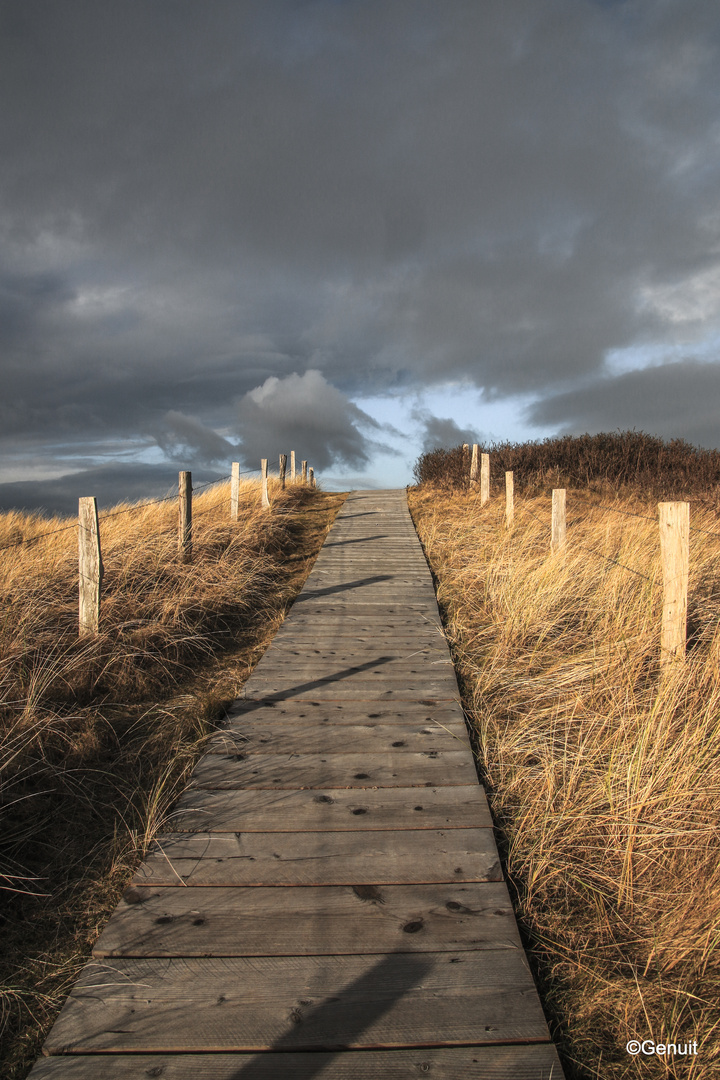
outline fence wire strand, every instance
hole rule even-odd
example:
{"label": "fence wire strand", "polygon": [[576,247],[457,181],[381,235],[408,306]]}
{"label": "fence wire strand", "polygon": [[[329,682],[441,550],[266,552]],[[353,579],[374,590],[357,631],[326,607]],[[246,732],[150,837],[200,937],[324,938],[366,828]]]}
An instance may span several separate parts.
{"label": "fence wire strand", "polygon": [[[122,510],[98,515],[98,521],[103,522],[112,518],[145,509],[150,506],[159,505],[166,502],[173,501],[178,498],[178,492],[159,499],[145,501]],[[0,546],[0,552],[28,544],[33,544],[63,532],[78,528],[78,524],[75,520],[72,524],[32,537],[28,537]],[[229,479],[232,473],[222,477],[211,480],[193,489],[193,493],[198,492]],[[239,475],[245,475],[258,472],[258,470],[248,469],[240,471]]]}
{"label": "fence wire strand", "polygon": [[[615,559],[605,555],[595,549],[590,549],[573,538],[573,543],[582,550],[597,556],[652,583],[652,578],[641,572],[629,567]],[[534,512],[530,510],[524,502],[520,502],[520,506],[544,527],[547,527],[547,523],[541,521]],[[579,523],[576,521],[571,524]],[[633,515],[636,516],[644,516],[642,515]],[[655,519],[646,519],[649,520],[657,520]]]}

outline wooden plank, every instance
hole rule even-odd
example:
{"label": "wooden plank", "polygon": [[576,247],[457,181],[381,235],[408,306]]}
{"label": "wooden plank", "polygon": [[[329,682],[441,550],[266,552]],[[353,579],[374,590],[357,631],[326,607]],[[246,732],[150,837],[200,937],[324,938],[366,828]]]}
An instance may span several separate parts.
{"label": "wooden plank", "polygon": [[449,729],[436,724],[386,725],[371,721],[363,725],[316,723],[299,724],[294,721],[276,721],[272,724],[248,717],[243,722],[225,729],[208,743],[206,753],[231,754],[240,752],[254,754],[329,754],[337,753],[368,754],[402,752],[435,752],[464,749],[470,750],[465,724]]}
{"label": "wooden plank", "polygon": [[375,887],[323,886],[294,889],[259,887],[181,887],[145,888],[129,886],[94,948],[94,957],[191,956],[336,955],[402,952],[431,952],[510,948],[522,948],[506,886],[502,881],[462,885],[414,885]]}
{"label": "wooden plank", "polygon": [[316,567],[306,581],[303,591],[310,592],[332,588],[353,590],[357,587],[374,586],[389,590],[415,592],[427,595],[432,587],[431,579],[426,567],[407,567],[407,560],[403,560],[404,565],[388,565],[387,560],[378,560],[369,564],[367,560],[347,567],[333,566]]}
{"label": "wooden plank", "polygon": [[252,675],[273,666],[285,671],[301,669],[303,665],[335,665],[331,670],[349,669],[360,666],[364,668],[376,662],[382,662],[383,669],[387,669],[387,664],[407,664],[409,673],[416,674],[421,668],[432,673],[453,667],[446,643],[432,644],[413,642],[403,647],[389,636],[384,640],[360,643],[355,648],[349,643],[322,644],[316,643],[299,645],[292,639],[273,643],[256,665]]}
{"label": "wooden plank", "polygon": [[518,951],[503,949],[477,952],[306,957],[108,959],[87,964],[45,1043],[45,1053],[116,1051],[174,1052],[370,1048],[545,1041],[549,1034],[524,956]]}
{"label": "wooden plank", "polygon": [[183,794],[172,815],[172,826],[175,831],[244,832],[299,831],[334,831],[428,829],[474,827],[492,827],[492,822],[484,790],[476,782],[467,786],[427,788],[401,787],[396,788],[285,790],[256,790],[225,791],[196,789]]}
{"label": "wooden plank", "polygon": [[298,607],[300,596],[294,603],[291,609],[294,618],[296,612],[313,618],[313,622],[317,621],[315,617],[319,615],[324,619],[331,619],[335,617],[361,619],[366,616],[373,616],[386,622],[397,615],[415,624],[419,619],[424,619],[429,623],[434,623],[440,630],[440,619],[436,601],[405,602],[401,600],[388,601],[381,598],[371,601],[364,599],[348,600],[345,592],[343,601],[331,596],[324,600],[309,596]]}
{"label": "wooden plank", "polygon": [[330,597],[332,602],[337,598],[341,597],[350,602],[366,602],[371,599],[385,603],[401,601],[405,603],[418,602],[425,602],[430,606],[437,606],[435,594],[431,584],[417,584],[382,574],[379,579],[355,580],[335,584],[329,583],[313,583],[310,587],[306,586],[296,599],[295,604],[300,605],[322,598],[326,599]]}
{"label": "wooden plank", "polygon": [[332,633],[313,633],[308,626],[297,628],[287,622],[274,638],[270,648],[280,654],[296,651],[300,655],[325,657],[346,655],[351,651],[354,656],[365,659],[368,654],[377,655],[379,648],[383,651],[393,651],[399,656],[423,655],[433,659],[448,659],[448,642],[433,630],[412,634],[402,634],[389,630],[384,633],[380,631],[373,637],[369,634],[357,639],[353,635],[349,641],[347,636],[340,639]]}
{"label": "wooden plank", "polygon": [[147,858],[136,871],[132,883],[140,885],[250,885],[405,884],[503,880],[492,830],[487,828],[451,829],[444,830],[258,833],[214,834],[209,833],[167,834],[151,844]]}
{"label": "wooden plank", "polygon": [[278,633],[291,627],[294,631],[301,628],[317,630],[318,634],[335,635],[340,632],[354,637],[356,633],[359,637],[372,635],[379,630],[384,633],[395,630],[404,633],[435,634],[440,638],[445,637],[437,608],[431,617],[421,616],[417,612],[404,610],[398,605],[391,605],[392,610],[378,610],[375,605],[367,612],[343,609],[336,613],[324,610],[322,620],[299,608],[291,609],[292,623],[287,616]]}
{"label": "wooden plank", "polygon": [[374,701],[322,701],[283,699],[265,702],[240,699],[234,701],[227,714],[227,723],[232,726],[237,718],[252,716],[273,723],[275,718],[295,719],[302,721],[341,723],[364,723],[368,720],[391,723],[435,723],[439,725],[450,725],[464,722],[463,713],[457,701],[453,701],[421,698],[410,701],[393,701],[381,703]]}
{"label": "wooden plank", "polygon": [[206,754],[197,763],[188,788],[241,789],[269,788],[308,789],[326,788],[411,787],[468,785],[478,778],[470,751],[461,749],[444,751],[303,754],[284,754],[260,755],[241,751],[231,754]]}
{"label": "wooden plank", "polygon": [[30,1080],[144,1080],[153,1076],[168,1080],[313,1080],[413,1080],[425,1074],[435,1080],[564,1080],[556,1049],[549,1042],[528,1045],[484,1046],[413,1050],[321,1052],[238,1054],[77,1055],[41,1059],[30,1074]]}
{"label": "wooden plank", "polygon": [[312,700],[341,699],[370,700],[379,704],[395,700],[416,701],[423,699],[452,701],[457,699],[459,693],[450,680],[399,679],[374,682],[349,675],[345,678],[331,680],[319,678],[296,683],[291,680],[264,680],[250,681],[243,687],[243,697],[247,700],[282,700],[287,698]]}
{"label": "wooden plank", "polygon": [[348,657],[344,665],[331,658],[323,661],[319,658],[306,657],[291,664],[279,653],[266,654],[253,671],[248,683],[252,686],[261,683],[277,683],[289,686],[310,681],[337,682],[367,682],[381,686],[400,683],[417,686],[423,679],[433,683],[444,682],[452,694],[457,693],[457,682],[453,666],[449,658],[442,661],[423,660],[416,658],[394,657],[390,654],[383,655],[381,650],[376,650],[375,655]]}

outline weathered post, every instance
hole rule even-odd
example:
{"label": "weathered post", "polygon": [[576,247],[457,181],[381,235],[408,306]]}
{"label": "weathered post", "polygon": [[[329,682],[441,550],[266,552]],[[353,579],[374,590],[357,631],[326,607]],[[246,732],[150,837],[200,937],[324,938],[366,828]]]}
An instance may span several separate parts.
{"label": "weathered post", "polygon": [[552,516],[551,539],[551,552],[559,551],[565,545],[566,537],[566,489],[553,489],[552,494]]}
{"label": "weathered post", "polygon": [[512,528],[514,519],[514,479],[512,471],[505,471],[505,478],[506,501],[505,516],[505,525],[508,530]]}
{"label": "weathered post", "polygon": [[479,448],[478,444],[473,444],[472,449],[470,469],[470,484],[471,488],[477,483],[479,467]]}
{"label": "weathered post", "polygon": [[490,495],[490,467],[489,454],[483,453],[481,457],[480,500],[481,506],[485,504],[489,499]]}
{"label": "weathered post", "polygon": [[182,561],[188,563],[192,558],[192,495],[191,472],[182,470],[179,474],[179,508],[178,531],[178,551]]}
{"label": "weathered post", "polygon": [[230,514],[231,520],[237,521],[239,517],[239,497],[240,477],[239,462],[233,462],[231,468]]}
{"label": "weathered post", "polygon": [[93,636],[99,633],[100,590],[103,574],[96,497],[84,497],[79,499],[78,531],[79,567],[79,636]]}
{"label": "weathered post", "polygon": [[310,467],[308,471],[309,480],[309,484],[312,489],[316,486],[315,483],[314,468]]}
{"label": "weathered post", "polygon": [[261,472],[262,476],[261,489],[261,506],[267,509],[270,505],[268,493],[268,459],[261,459]]}
{"label": "weathered post", "polygon": [[689,559],[689,502],[668,502],[658,504],[662,569],[664,590],[661,635],[661,665],[666,674],[673,661],[684,659],[686,647],[687,603]]}
{"label": "weathered post", "polygon": [[286,485],[286,478],[287,458],[287,454],[281,454],[279,460],[279,477],[282,489],[284,490]]}
{"label": "weathered post", "polygon": [[296,459],[294,450],[292,450],[290,456],[290,477],[291,483],[294,483],[296,479]]}
{"label": "weathered post", "polygon": [[303,485],[307,485],[307,461],[303,460],[301,463],[301,480]]}

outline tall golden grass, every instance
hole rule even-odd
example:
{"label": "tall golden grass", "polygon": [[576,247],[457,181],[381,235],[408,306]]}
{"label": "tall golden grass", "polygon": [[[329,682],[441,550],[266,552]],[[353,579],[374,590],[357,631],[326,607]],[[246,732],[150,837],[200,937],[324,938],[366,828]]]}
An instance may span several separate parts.
{"label": "tall golden grass", "polygon": [[302,582],[342,499],[297,484],[284,490],[271,480],[271,508],[261,509],[259,482],[241,483],[239,521],[229,521],[229,483],[220,484],[193,497],[193,561],[187,565],[177,556],[178,501],[118,506],[99,516],[104,569],[99,636],[79,639],[77,521],[17,513],[0,516],[0,612],[0,916],[3,931],[0,952],[0,1075],[24,1078],[46,1031],[127,879],[155,832],[164,826],[202,748],[274,632]]}
{"label": "tall golden grass", "polygon": [[[565,551],[550,555],[550,499],[547,493],[516,500],[515,527],[509,534],[503,524],[504,498],[480,506],[478,496],[424,485],[409,492],[411,510],[434,573],[468,713],[476,734],[478,761],[487,787],[521,921],[568,1076],[607,1080],[634,1076],[701,1078],[720,1076],[718,1025],[720,1021],[720,862],[718,855],[720,788],[720,536],[691,531],[689,601],[689,646],[686,659],[663,680],[658,672],[662,579],[655,505],[630,492],[613,504],[626,514],[604,510],[609,494],[568,491],[568,539]],[[624,1048],[632,1038],[698,1043],[697,1056],[631,1057]],[[691,528],[720,533],[716,514],[691,504]]]}

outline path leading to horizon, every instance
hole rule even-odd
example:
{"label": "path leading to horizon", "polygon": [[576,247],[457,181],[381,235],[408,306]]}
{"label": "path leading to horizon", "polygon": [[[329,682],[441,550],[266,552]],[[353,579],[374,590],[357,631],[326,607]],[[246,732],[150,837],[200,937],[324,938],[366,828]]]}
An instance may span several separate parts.
{"label": "path leading to horizon", "polygon": [[559,1080],[563,1077],[524,953],[498,859],[486,797],[477,779],[449,651],[442,632],[431,576],[409,514],[404,491],[357,491],[342,506],[301,594],[195,771],[173,819],[174,831],[157,839],[108,924],[47,1039],[31,1080],[271,1080],[392,1080],[430,1076],[435,1080]]}

